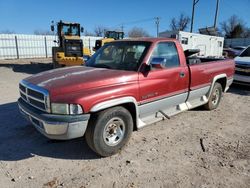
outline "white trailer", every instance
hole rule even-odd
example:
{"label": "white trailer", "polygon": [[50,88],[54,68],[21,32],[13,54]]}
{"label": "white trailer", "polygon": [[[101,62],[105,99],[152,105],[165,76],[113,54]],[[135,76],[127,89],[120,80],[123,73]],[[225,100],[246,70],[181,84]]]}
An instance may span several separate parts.
{"label": "white trailer", "polygon": [[181,31],[165,31],[167,32],[163,32],[159,33],[159,36],[162,37],[171,38],[175,38],[180,41],[181,45],[182,43],[183,50],[192,49],[200,49],[200,54],[199,52],[198,56],[203,57],[222,57],[224,41],[224,38],[222,37],[213,36],[200,34],[196,33],[192,33]]}

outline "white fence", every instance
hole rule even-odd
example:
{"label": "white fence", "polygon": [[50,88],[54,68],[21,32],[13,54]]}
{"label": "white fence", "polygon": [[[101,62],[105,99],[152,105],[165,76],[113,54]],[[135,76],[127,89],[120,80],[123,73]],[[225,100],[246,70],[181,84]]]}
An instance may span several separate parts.
{"label": "white fence", "polygon": [[[52,57],[52,47],[58,45],[53,41],[58,39],[54,36],[37,35],[33,35],[13,34],[0,34],[0,59],[9,59],[30,58],[45,58]],[[83,42],[84,47],[88,47],[91,51],[92,49],[93,48],[95,44],[95,40],[99,39],[101,37],[93,37],[83,36],[80,38],[84,41]]]}

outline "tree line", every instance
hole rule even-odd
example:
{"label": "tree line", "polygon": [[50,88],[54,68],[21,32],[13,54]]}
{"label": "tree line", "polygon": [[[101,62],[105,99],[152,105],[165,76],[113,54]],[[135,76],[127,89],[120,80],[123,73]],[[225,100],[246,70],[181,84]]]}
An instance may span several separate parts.
{"label": "tree line", "polygon": [[[246,24],[244,20],[240,18],[236,15],[232,15],[229,19],[225,20],[220,23],[218,28],[216,28],[219,36],[222,36],[226,38],[249,38],[250,36],[250,29]],[[190,17],[182,13],[177,18],[173,17],[170,22],[169,26],[169,30],[172,31],[188,31],[191,21]],[[128,31],[127,34],[128,37],[150,37],[150,35],[146,30],[141,27],[134,27]],[[108,27],[98,26],[94,29],[93,33],[86,31],[85,35],[92,36],[103,36],[105,32],[105,30],[108,30]]]}
{"label": "tree line", "polygon": [[[220,36],[222,36],[226,38],[249,38],[250,36],[250,29],[246,24],[244,20],[240,18],[236,15],[232,15],[228,20],[222,21],[217,29],[219,37]],[[191,20],[190,17],[182,13],[177,17],[173,17],[170,22],[168,31],[169,30],[182,31],[188,31],[190,24]],[[150,36],[149,32],[142,27],[133,27],[126,33],[125,33],[128,37],[132,38],[141,37],[150,37]],[[91,36],[104,37],[105,31],[113,29],[103,26],[96,26],[93,31],[89,31],[85,29],[84,35],[87,36]],[[53,35],[52,31],[37,29],[34,32],[35,35]],[[6,30],[2,30],[4,31],[0,31],[0,34],[11,34],[15,33],[14,31]]]}
{"label": "tree line", "polygon": [[[219,36],[222,36],[226,38],[246,38],[250,37],[250,28],[247,27],[245,21],[240,18],[236,15],[232,15],[230,18],[220,23],[218,28],[216,28]],[[172,18],[170,24],[170,30],[176,30],[183,31],[187,31],[189,27],[189,25],[191,21],[190,17],[183,14],[183,13],[176,19],[177,18]]]}

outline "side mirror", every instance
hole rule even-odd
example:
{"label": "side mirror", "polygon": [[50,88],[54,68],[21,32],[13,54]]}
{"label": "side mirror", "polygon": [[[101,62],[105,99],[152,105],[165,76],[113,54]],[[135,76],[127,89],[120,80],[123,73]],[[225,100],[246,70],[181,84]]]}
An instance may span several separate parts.
{"label": "side mirror", "polygon": [[80,29],[81,33],[85,32],[84,31],[84,28],[82,26]]}
{"label": "side mirror", "polygon": [[144,62],[143,64],[142,62],[141,71],[144,75],[145,76],[150,72],[152,68],[151,65],[149,65]]}
{"label": "side mirror", "polygon": [[158,69],[162,69],[166,66],[163,65],[166,63],[166,58],[160,57],[153,57],[150,64],[151,64],[152,68]]}
{"label": "side mirror", "polygon": [[51,31],[54,32],[54,25],[51,25]]}

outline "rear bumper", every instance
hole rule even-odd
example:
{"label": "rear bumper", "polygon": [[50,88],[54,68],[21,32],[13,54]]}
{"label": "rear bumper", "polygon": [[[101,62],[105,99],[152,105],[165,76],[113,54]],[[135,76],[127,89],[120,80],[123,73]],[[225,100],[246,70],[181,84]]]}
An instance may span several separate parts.
{"label": "rear bumper", "polygon": [[19,109],[21,113],[26,119],[32,123],[37,130],[45,136],[51,139],[62,140],[66,140],[81,137],[83,136],[86,130],[88,123],[88,121],[90,116],[89,114],[77,115],[56,115],[47,113],[39,110],[27,104],[21,99],[18,100]]}
{"label": "rear bumper", "polygon": [[234,83],[239,84],[246,85],[250,85],[250,76],[246,76],[235,74],[234,77]]}

